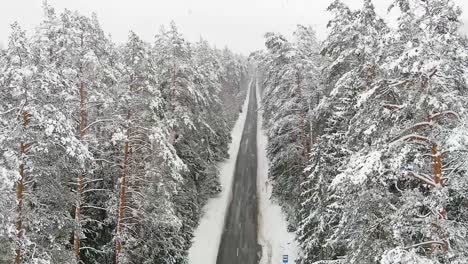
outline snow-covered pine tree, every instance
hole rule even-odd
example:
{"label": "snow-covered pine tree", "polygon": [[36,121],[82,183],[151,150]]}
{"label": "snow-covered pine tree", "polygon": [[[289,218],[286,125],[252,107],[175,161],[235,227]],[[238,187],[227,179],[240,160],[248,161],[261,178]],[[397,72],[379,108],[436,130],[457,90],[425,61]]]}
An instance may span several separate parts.
{"label": "snow-covered pine tree", "polygon": [[[466,192],[459,187],[466,186],[464,163],[465,135],[460,129],[466,125],[466,81],[463,77],[463,72],[466,68],[466,46],[458,34],[459,12],[452,1],[395,1],[401,12],[396,29],[381,37],[382,29],[377,22],[370,1],[365,1],[363,9],[355,13],[357,18],[345,28],[350,32],[358,28],[365,30],[351,39],[358,42],[357,49],[345,53],[358,59],[346,59],[346,63],[352,62],[355,66],[348,73],[353,81],[346,86],[356,89],[351,98],[351,118],[336,149],[329,145],[318,149],[335,154],[344,148],[349,153],[340,159],[341,165],[327,174],[319,166],[330,168],[322,159],[328,156],[322,153],[312,158],[311,169],[320,171],[312,179],[327,176],[320,184],[308,181],[309,188],[322,186],[322,192],[313,191],[304,193],[309,200],[309,208],[317,208],[310,212],[306,211],[300,233],[306,255],[303,261],[329,260],[340,257],[344,263],[459,263],[465,258],[466,244],[461,238],[467,232],[466,223],[461,217],[465,201],[461,197]],[[338,213],[338,218],[326,218],[331,212]],[[318,251],[323,253],[318,258],[313,254]],[[330,246],[330,250],[319,250],[324,246]],[[342,77],[334,86],[344,83]],[[324,137],[329,136],[330,131],[324,130]],[[321,211],[316,204],[323,204]]]}
{"label": "snow-covered pine tree", "polygon": [[161,32],[156,36],[155,47],[155,62],[158,66],[158,76],[163,98],[168,102],[166,107],[167,111],[166,119],[169,125],[172,129],[171,136],[171,141],[176,145],[178,137],[186,131],[190,131],[195,129],[194,120],[194,108],[202,99],[202,95],[195,89],[193,81],[195,72],[191,65],[192,51],[190,43],[186,41],[178,30],[175,23],[171,22],[169,29],[161,28]]}
{"label": "snow-covered pine tree", "polygon": [[390,136],[395,140],[389,146],[389,156],[401,162],[392,164],[393,171],[385,175],[385,181],[393,180],[398,188],[394,193],[400,197],[395,201],[396,209],[392,216],[393,234],[398,225],[400,234],[391,236],[395,248],[386,250],[382,263],[393,263],[395,256],[403,263],[418,261],[437,263],[459,263],[466,260],[467,243],[459,234],[468,231],[467,221],[459,217],[463,212],[464,192],[460,187],[466,185],[466,171],[463,166],[466,133],[462,133],[460,128],[465,126],[467,92],[466,81],[464,74],[467,64],[468,47],[459,33],[461,10],[451,0],[427,1],[395,1],[391,7],[398,7],[400,14],[397,31],[388,38],[389,53],[383,66],[387,72],[388,92],[394,96],[385,103],[396,106],[390,108],[388,115],[394,120]]}
{"label": "snow-covered pine tree", "polygon": [[227,153],[227,145],[229,141],[229,128],[226,114],[214,114],[223,112],[223,107],[220,97],[222,96],[221,73],[221,63],[215,52],[206,41],[201,40],[193,45],[193,67],[197,70],[194,79],[195,88],[202,97],[195,109],[197,118],[196,123],[197,131],[180,140],[185,140],[184,149],[179,148],[182,156],[186,156],[188,160],[193,160],[193,164],[188,164],[191,168],[193,180],[200,195],[212,195],[219,192],[218,170],[215,166],[217,162],[225,158]]}
{"label": "snow-covered pine tree", "polygon": [[[0,216],[0,243],[1,247],[0,252],[0,262],[10,262],[13,258],[14,247],[12,243],[7,240],[14,236],[14,232],[10,232],[14,229],[14,208],[13,204],[14,200],[14,186],[15,182],[14,171],[9,171],[4,164],[5,160],[1,157],[0,162]],[[10,110],[11,102],[7,104],[5,101],[9,99],[7,90],[0,88],[0,94],[1,98],[4,98],[4,103],[0,105],[0,116],[1,118],[0,125],[3,129],[6,125],[4,122],[3,116],[7,114]],[[4,47],[0,47],[0,79],[3,85],[3,71],[6,63],[6,59]],[[3,146],[6,135],[2,132],[0,136],[0,145]],[[5,148],[0,148],[0,153],[4,155]]]}
{"label": "snow-covered pine tree", "polygon": [[[269,141],[267,149],[267,153],[271,166],[269,170],[269,177],[273,180],[274,186],[273,190],[274,196],[278,198],[281,203],[287,210],[288,214],[292,215],[295,210],[296,200],[296,194],[301,193],[299,187],[306,161],[304,154],[304,141],[301,141],[301,124],[300,126],[301,114],[302,96],[298,93],[297,76],[297,72],[294,66],[294,62],[295,50],[292,43],[287,40],[284,36],[272,33],[267,33],[266,38],[266,44],[268,51],[267,57],[264,60],[264,66],[267,70],[267,77],[264,82],[262,101],[264,109],[264,125],[267,130],[267,134]],[[291,218],[292,222],[296,220]]]}
{"label": "snow-covered pine tree", "polygon": [[353,39],[354,35],[349,29],[357,18],[356,12],[352,11],[340,1],[335,1],[328,7],[328,11],[333,13],[334,17],[328,25],[331,31],[324,43],[322,52],[328,59],[330,63],[325,70],[326,76],[324,82],[326,95],[331,94],[323,99],[315,111],[319,113],[321,120],[314,121],[316,126],[314,130],[318,131],[310,161],[310,175],[305,183],[305,190],[303,194],[303,203],[301,225],[299,231],[299,239],[304,255],[301,263],[312,263],[317,260],[332,259],[337,255],[341,254],[341,248],[334,248],[324,245],[333,227],[339,220],[339,213],[334,210],[326,209],[333,201],[326,190],[334,174],[340,166],[340,162],[347,151],[341,147],[345,140],[343,136],[347,128],[346,120],[351,114],[353,89],[346,89],[339,81],[352,67],[352,63],[357,63],[352,52],[347,51],[356,47]]}
{"label": "snow-covered pine tree", "polygon": [[[8,189],[5,193],[10,195],[2,198],[6,201],[2,210],[3,227],[2,232],[7,237],[13,238],[14,244],[5,239],[3,247],[15,250],[15,255],[7,254],[10,258],[10,263],[14,258],[14,263],[19,264],[27,253],[25,246],[27,244],[24,232],[25,218],[28,214],[24,213],[30,208],[25,207],[25,185],[27,181],[31,181],[31,175],[26,179],[25,166],[26,168],[26,156],[29,149],[29,143],[34,140],[26,134],[30,120],[31,110],[35,106],[30,104],[31,90],[35,69],[31,62],[30,46],[25,33],[20,27],[18,23],[14,23],[11,27],[12,31],[10,36],[8,48],[2,58],[3,65],[1,74],[2,98],[2,151],[2,162],[4,173],[4,177],[1,182],[6,186],[15,184],[15,193]],[[17,173],[13,173],[16,169]]]}
{"label": "snow-covered pine tree", "polygon": [[[13,30],[10,47],[6,57],[9,62],[2,72],[4,86],[12,101],[7,102],[18,109],[10,111],[11,115],[6,117],[10,124],[8,131],[22,142],[21,153],[15,154],[9,150],[12,138],[6,139],[4,146],[10,163],[15,160],[19,163],[19,173],[20,177],[16,185],[17,197],[21,202],[17,203],[18,210],[17,233],[18,238],[17,263],[24,262],[50,261],[54,259],[63,263],[74,263],[71,251],[67,250],[68,236],[72,231],[74,225],[67,213],[72,206],[73,202],[72,193],[68,187],[69,175],[62,173],[71,169],[70,164],[81,164],[89,155],[75,136],[76,129],[73,120],[69,118],[67,110],[57,103],[62,101],[66,85],[51,65],[48,57],[43,55],[40,47],[41,43],[29,42],[23,32],[16,25]],[[21,119],[22,126],[16,125]]]}
{"label": "snow-covered pine tree", "polygon": [[175,250],[180,245],[168,242],[164,238],[168,231],[178,232],[182,221],[176,214],[172,200],[177,188],[181,183],[181,174],[185,169],[185,164],[177,155],[175,150],[169,140],[169,128],[163,120],[165,103],[158,88],[155,69],[152,65],[150,45],[140,40],[136,34],[131,32],[127,43],[120,52],[122,60],[119,101],[119,113],[122,126],[121,132],[114,136],[114,141],[122,145],[124,150],[121,154],[122,158],[122,168],[120,184],[120,201],[117,226],[116,241],[116,262],[121,263],[151,263],[156,259],[166,263],[173,263],[180,258]]}
{"label": "snow-covered pine tree", "polygon": [[290,42],[283,36],[272,33],[266,33],[266,45],[268,53],[264,54],[261,63],[264,78],[263,89],[263,102],[265,122],[269,142],[267,151],[271,165],[269,175],[274,184],[273,193],[279,200],[289,214],[292,225],[296,223],[299,206],[298,200],[302,189],[301,184],[304,180],[303,171],[306,165],[310,149],[310,124],[306,119],[310,110],[308,98],[315,93],[319,84],[318,77],[320,66],[320,60],[316,60],[318,56],[318,44],[315,37],[315,32],[310,28],[298,26],[294,41]]}
{"label": "snow-covered pine tree", "polygon": [[240,106],[245,98],[245,87],[248,87],[249,77],[247,63],[246,59],[240,56],[235,54],[227,48],[220,50],[216,50],[219,59],[221,63],[221,76],[222,94],[221,98],[224,111],[228,116],[228,123],[231,128],[234,124],[235,120],[237,120],[238,115],[241,110]]}
{"label": "snow-covered pine tree", "polygon": [[383,21],[376,15],[371,1],[366,0],[362,9],[356,11],[352,11],[340,1],[335,1],[330,5],[328,10],[334,14],[334,18],[329,22],[330,34],[323,45],[322,53],[330,63],[325,69],[326,76],[324,82],[326,96],[314,110],[313,118],[318,137],[316,144],[312,146],[313,151],[309,167],[310,175],[305,185],[306,190],[303,195],[301,227],[299,231],[299,238],[305,253],[302,263],[311,263],[318,260],[332,260],[342,255],[346,255],[346,248],[349,242],[346,237],[350,233],[340,230],[345,212],[347,208],[343,208],[343,203],[348,199],[339,188],[336,192],[330,185],[337,175],[347,166],[349,157],[359,149],[361,143],[349,135],[356,129],[352,123],[356,112],[360,106],[359,93],[368,93],[372,85],[376,75],[377,52],[379,47],[379,36],[385,32],[386,27]]}
{"label": "snow-covered pine tree", "polygon": [[[222,51],[213,49],[203,41],[191,46],[177,31],[175,25],[160,34],[153,45],[143,42],[133,33],[126,46],[117,49],[105,35],[95,15],[88,17],[66,10],[60,14],[45,3],[45,17],[30,39],[17,25],[14,25],[9,48],[0,51],[1,114],[0,155],[0,245],[0,262],[12,262],[17,254],[21,263],[112,263],[114,259],[116,239],[124,239],[120,263],[181,263],[186,261],[186,253],[201,212],[200,208],[207,198],[219,190],[218,175],[215,164],[226,156],[229,133],[246,90],[247,70],[246,60],[226,49]],[[121,235],[116,233],[120,196],[119,183],[125,158],[125,141],[128,142],[126,201]],[[195,188],[195,177],[202,188]],[[187,164],[191,171],[184,171]]]}
{"label": "snow-covered pine tree", "polygon": [[76,261],[91,258],[100,252],[96,247],[95,239],[102,230],[104,223],[103,215],[106,206],[102,199],[109,199],[102,193],[106,193],[112,185],[104,187],[105,181],[101,175],[93,172],[100,165],[96,163],[101,156],[101,139],[103,128],[102,124],[113,121],[102,111],[109,106],[109,92],[105,90],[113,83],[114,75],[112,68],[113,64],[108,58],[112,52],[112,46],[110,42],[105,36],[95,15],[91,18],[66,10],[62,14],[56,15],[52,7],[45,5],[44,9],[46,16],[34,36],[35,49],[43,60],[46,65],[43,69],[49,71],[43,74],[54,73],[63,87],[58,91],[54,97],[56,107],[66,114],[66,118],[75,124],[75,136],[81,143],[85,156],[77,156],[78,162],[68,162],[67,167],[69,172],[67,180],[68,187],[75,193],[73,211],[70,216],[74,218],[73,247]]}

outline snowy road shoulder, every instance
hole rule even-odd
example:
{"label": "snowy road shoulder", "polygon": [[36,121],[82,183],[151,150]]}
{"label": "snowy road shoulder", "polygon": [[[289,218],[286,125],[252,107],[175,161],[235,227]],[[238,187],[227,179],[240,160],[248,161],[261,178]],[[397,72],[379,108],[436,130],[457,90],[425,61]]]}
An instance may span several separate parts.
{"label": "snowy road shoulder", "polygon": [[288,224],[280,206],[269,199],[272,191],[272,186],[268,179],[268,161],[266,151],[268,140],[262,127],[263,119],[261,109],[261,94],[258,83],[256,86],[257,92],[258,110],[259,108],[257,123],[257,162],[257,176],[258,208],[258,241],[262,248],[262,257],[259,264],[275,264],[282,263],[282,255],[288,255],[289,263],[294,263],[298,255],[298,245],[295,239],[295,234],[286,231]]}
{"label": "snowy road shoulder", "polygon": [[[229,158],[219,164],[220,172],[220,180],[222,187],[222,192],[216,197],[209,199],[207,203],[203,209],[204,213],[201,218],[199,225],[194,232],[194,238],[192,246],[189,251],[188,259],[190,264],[215,264],[224,227],[225,217],[231,198],[233,179],[235,167],[247,113],[247,110],[250,94],[247,90],[247,95],[242,108],[242,112],[239,116],[231,133],[232,141],[229,147]],[[248,87],[252,87],[250,82]]]}

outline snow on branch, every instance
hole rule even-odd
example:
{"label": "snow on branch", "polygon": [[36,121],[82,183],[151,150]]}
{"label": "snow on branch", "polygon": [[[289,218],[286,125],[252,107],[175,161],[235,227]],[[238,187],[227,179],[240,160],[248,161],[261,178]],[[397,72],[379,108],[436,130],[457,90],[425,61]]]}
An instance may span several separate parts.
{"label": "snow on branch", "polygon": [[430,127],[434,126],[434,122],[430,121],[431,122],[422,122],[414,124],[413,126],[405,130],[405,132],[409,131],[413,131],[421,129],[428,127]]}
{"label": "snow on branch", "polygon": [[83,128],[82,132],[86,132],[89,128],[98,123],[105,122],[111,122],[115,120],[111,119],[103,119],[101,120],[97,120],[91,123],[84,128]]}
{"label": "snow on branch", "polygon": [[404,105],[388,104],[383,104],[382,106],[387,109],[394,111],[398,111],[404,108]]}
{"label": "snow on branch", "polygon": [[345,262],[341,259],[336,259],[338,260],[321,260],[311,263],[314,264],[342,264]]}
{"label": "snow on branch", "polygon": [[444,111],[446,112],[441,112],[433,114],[428,116],[428,120],[433,121],[431,120],[436,120],[440,118],[445,116],[450,117],[456,118],[458,122],[460,120],[460,116],[456,112],[452,111]]}
{"label": "snow on branch", "polygon": [[415,172],[409,171],[407,174],[412,176],[433,187],[436,187],[437,185],[434,181],[426,176],[414,173]]}
{"label": "snow on branch", "polygon": [[106,253],[105,251],[99,250],[95,248],[91,247],[80,247],[80,251],[89,250],[91,250],[95,252],[102,253]]}
{"label": "snow on branch", "polygon": [[417,141],[421,141],[432,145],[433,143],[434,142],[430,139],[424,136],[419,135],[415,134],[411,134],[404,136],[397,139],[391,142],[392,143],[397,143],[403,141],[408,141],[412,140]]}
{"label": "snow on branch", "polygon": [[398,87],[406,84],[409,83],[411,84],[415,82],[415,81],[411,79],[407,79],[402,81],[392,83],[387,86],[390,87]]}
{"label": "snow on branch", "polygon": [[21,108],[15,107],[13,108],[12,108],[8,110],[7,110],[4,112],[0,112],[0,115],[5,115],[15,110],[19,110]]}
{"label": "snow on branch", "polygon": [[434,244],[444,246],[446,246],[446,242],[440,241],[426,241],[428,242],[424,242],[416,244],[409,246],[408,246],[402,249],[408,249],[417,247],[422,246],[433,246]]}

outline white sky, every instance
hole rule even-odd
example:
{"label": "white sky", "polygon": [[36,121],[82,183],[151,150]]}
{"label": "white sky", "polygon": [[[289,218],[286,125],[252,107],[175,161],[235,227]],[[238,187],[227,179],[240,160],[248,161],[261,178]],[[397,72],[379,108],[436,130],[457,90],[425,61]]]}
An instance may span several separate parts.
{"label": "white sky", "polygon": [[[65,8],[77,10],[86,15],[96,12],[105,31],[112,35],[113,40],[119,43],[126,41],[129,30],[133,30],[148,41],[153,41],[153,36],[158,32],[160,25],[167,25],[172,19],[176,22],[182,32],[189,40],[196,41],[201,36],[220,48],[227,46],[233,50],[248,55],[251,51],[262,49],[264,44],[263,34],[268,31],[280,32],[289,35],[294,29],[296,24],[314,25],[321,39],[326,35],[326,24],[329,18],[325,9],[332,0],[164,0],[47,0],[50,4],[60,11]],[[7,0],[1,5],[0,14],[0,46],[6,46],[8,41],[9,25],[17,20],[26,30],[30,31],[41,22],[42,14],[42,0]],[[379,13],[384,15],[391,0],[374,0]],[[468,25],[468,0],[455,0],[467,12],[463,15],[463,19]],[[354,8],[359,7],[363,0],[342,0]]]}

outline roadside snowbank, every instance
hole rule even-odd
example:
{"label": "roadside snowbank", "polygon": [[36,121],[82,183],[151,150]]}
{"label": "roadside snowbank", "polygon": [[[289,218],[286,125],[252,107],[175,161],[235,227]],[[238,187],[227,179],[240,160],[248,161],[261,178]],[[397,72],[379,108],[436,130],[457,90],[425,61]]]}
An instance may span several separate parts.
{"label": "roadside snowbank", "polygon": [[298,255],[298,245],[295,239],[295,234],[287,232],[287,221],[279,205],[270,200],[272,190],[272,186],[268,179],[268,161],[266,151],[268,140],[265,132],[262,128],[263,121],[261,107],[261,94],[258,83],[256,84],[258,105],[257,134],[257,160],[258,158],[257,177],[258,207],[259,208],[258,217],[258,237],[259,243],[262,247],[262,258],[259,264],[277,264],[282,263],[282,255],[288,255],[290,264],[294,263]]}
{"label": "roadside snowbank", "polygon": [[194,238],[192,246],[189,251],[188,259],[190,264],[215,264],[218,252],[220,242],[224,226],[226,212],[231,200],[232,186],[236,162],[246,118],[250,92],[251,83],[249,83],[249,88],[242,108],[242,112],[235,124],[231,133],[232,141],[229,147],[229,158],[219,164],[220,168],[220,180],[222,187],[222,192],[216,197],[209,199],[204,208],[204,213],[201,218],[199,225],[194,232]]}

